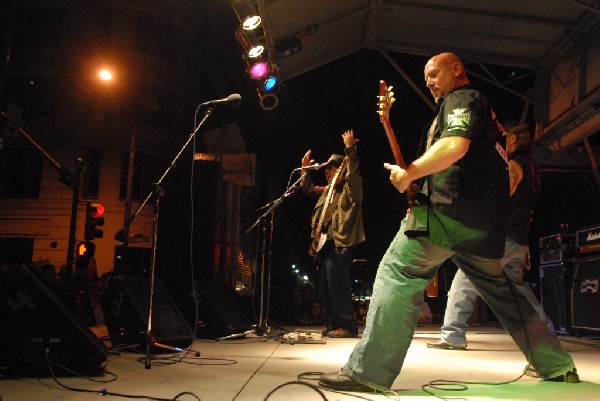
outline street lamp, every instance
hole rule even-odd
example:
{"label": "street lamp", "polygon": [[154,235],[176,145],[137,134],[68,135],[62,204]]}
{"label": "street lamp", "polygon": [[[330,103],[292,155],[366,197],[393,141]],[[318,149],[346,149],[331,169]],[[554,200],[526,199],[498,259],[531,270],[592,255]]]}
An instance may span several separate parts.
{"label": "street lamp", "polygon": [[106,81],[111,81],[113,78],[111,71],[107,69],[103,69],[99,71],[98,75],[101,80]]}

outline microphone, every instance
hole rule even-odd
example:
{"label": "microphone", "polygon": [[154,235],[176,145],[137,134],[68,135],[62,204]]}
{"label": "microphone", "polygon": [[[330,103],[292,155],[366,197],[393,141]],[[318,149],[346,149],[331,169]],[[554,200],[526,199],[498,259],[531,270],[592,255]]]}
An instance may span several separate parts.
{"label": "microphone", "polygon": [[201,104],[200,106],[216,106],[225,104],[233,106],[237,106],[241,101],[241,97],[238,93],[234,93],[225,98],[221,99],[208,101]]}
{"label": "microphone", "polygon": [[313,163],[315,164],[308,166],[304,167],[300,167],[293,170],[295,171],[304,169],[309,170],[317,170],[321,168],[322,167],[321,164],[317,163]]}

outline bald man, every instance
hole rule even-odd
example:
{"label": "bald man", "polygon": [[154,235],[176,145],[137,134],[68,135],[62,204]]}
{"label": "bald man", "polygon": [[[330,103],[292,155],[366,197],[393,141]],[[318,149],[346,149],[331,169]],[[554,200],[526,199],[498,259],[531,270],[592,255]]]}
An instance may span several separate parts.
{"label": "bald man", "polygon": [[384,167],[390,171],[390,181],[398,191],[405,192],[412,182],[420,180],[421,201],[410,210],[380,263],[374,284],[372,297],[364,331],[345,365],[337,372],[320,375],[319,386],[340,391],[384,391],[390,389],[399,373],[412,340],[425,290],[441,264],[449,258],[463,271],[544,380],[571,382],[579,381],[572,358],[564,350],[554,333],[548,329],[525,296],[520,291],[511,291],[500,262],[504,252],[509,194],[509,182],[500,142],[501,134],[487,98],[470,84],[462,61],[454,53],[442,53],[431,58],[424,67],[425,82],[437,104],[435,116],[428,131],[424,153],[405,169],[385,163]]}

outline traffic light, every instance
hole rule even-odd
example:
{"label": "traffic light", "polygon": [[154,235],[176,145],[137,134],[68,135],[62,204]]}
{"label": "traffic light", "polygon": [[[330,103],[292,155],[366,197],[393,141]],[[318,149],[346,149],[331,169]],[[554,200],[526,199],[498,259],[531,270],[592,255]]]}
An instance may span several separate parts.
{"label": "traffic light", "polygon": [[92,256],[94,256],[95,250],[95,244],[91,242],[87,241],[82,241],[77,244],[76,250],[76,254],[77,258],[88,258]]}
{"label": "traffic light", "polygon": [[76,269],[77,275],[87,271],[90,261],[93,257],[95,253],[95,244],[90,241],[83,241],[76,244]]}
{"label": "traffic light", "polygon": [[88,202],[86,208],[86,219],[84,231],[84,238],[89,241],[90,241],[96,238],[103,238],[103,231],[97,228],[104,225],[104,206],[101,204],[93,204],[90,202]]}

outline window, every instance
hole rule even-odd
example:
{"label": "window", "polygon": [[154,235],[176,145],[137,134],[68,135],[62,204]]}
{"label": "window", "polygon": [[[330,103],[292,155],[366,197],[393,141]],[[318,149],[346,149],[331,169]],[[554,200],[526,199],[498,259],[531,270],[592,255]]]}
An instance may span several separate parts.
{"label": "window", "polygon": [[83,195],[85,199],[98,199],[99,193],[101,158],[101,151],[98,150],[86,149],[84,153],[84,161],[87,166],[87,172],[84,176],[84,188]]}

